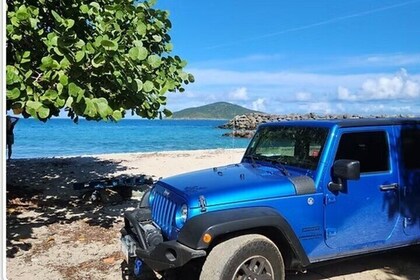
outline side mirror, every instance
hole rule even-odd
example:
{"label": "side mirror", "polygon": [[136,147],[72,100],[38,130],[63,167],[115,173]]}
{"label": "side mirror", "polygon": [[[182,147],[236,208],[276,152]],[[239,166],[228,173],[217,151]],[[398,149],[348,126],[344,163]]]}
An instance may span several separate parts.
{"label": "side mirror", "polygon": [[344,191],[343,180],[356,180],[360,179],[360,161],[342,159],[334,162],[332,171],[335,181],[328,184],[328,189],[333,192]]}
{"label": "side mirror", "polygon": [[360,162],[355,160],[351,160],[342,159],[335,161],[333,165],[333,176],[341,179],[352,180],[356,180],[360,179]]}

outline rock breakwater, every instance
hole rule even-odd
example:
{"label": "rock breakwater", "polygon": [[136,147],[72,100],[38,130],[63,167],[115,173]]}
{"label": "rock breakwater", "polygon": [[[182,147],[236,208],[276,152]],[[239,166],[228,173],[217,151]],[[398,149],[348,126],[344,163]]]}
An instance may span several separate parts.
{"label": "rock breakwater", "polygon": [[401,115],[376,115],[364,116],[352,114],[333,114],[319,115],[314,113],[300,114],[295,114],[277,115],[257,113],[250,113],[252,114],[240,115],[236,116],[227,123],[223,125],[219,126],[219,128],[224,129],[229,129],[233,131],[225,133],[224,132],[223,136],[237,137],[244,138],[250,138],[254,135],[255,131],[259,124],[265,123],[282,121],[303,120],[322,120],[345,119],[379,118],[400,117],[413,117],[415,116]]}

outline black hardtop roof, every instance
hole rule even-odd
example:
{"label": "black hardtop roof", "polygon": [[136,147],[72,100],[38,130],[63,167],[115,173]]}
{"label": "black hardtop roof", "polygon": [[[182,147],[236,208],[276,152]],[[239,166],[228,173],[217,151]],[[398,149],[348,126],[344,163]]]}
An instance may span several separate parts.
{"label": "black hardtop roof", "polygon": [[322,119],[300,120],[282,121],[276,122],[266,123],[261,126],[269,126],[288,125],[286,126],[294,125],[314,127],[320,126],[325,127],[331,127],[335,126],[342,127],[353,127],[374,126],[378,126],[401,125],[420,125],[420,117],[415,117],[411,118],[370,118],[348,119]]}
{"label": "black hardtop roof", "polygon": [[377,126],[396,125],[409,124],[411,125],[416,124],[420,124],[420,118],[367,118],[363,119],[347,119],[337,120],[337,125],[340,127],[350,127],[371,126]]}

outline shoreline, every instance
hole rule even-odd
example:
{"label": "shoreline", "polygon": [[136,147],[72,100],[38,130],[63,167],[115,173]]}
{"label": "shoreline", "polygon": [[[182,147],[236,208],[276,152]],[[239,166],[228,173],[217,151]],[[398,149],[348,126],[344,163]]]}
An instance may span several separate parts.
{"label": "shoreline", "polygon": [[230,152],[241,152],[239,151],[245,152],[246,148],[212,148],[208,149],[202,149],[180,150],[168,150],[158,151],[136,152],[118,152],[114,153],[92,154],[70,155],[64,155],[48,157],[32,157],[12,158],[9,162],[20,161],[37,160],[60,159],[77,158],[100,157],[105,157],[110,156],[115,157],[119,157],[119,156],[123,157],[132,155],[133,156],[146,155],[144,156],[151,155],[173,155],[179,153],[204,153],[208,152],[221,153],[225,151]]}

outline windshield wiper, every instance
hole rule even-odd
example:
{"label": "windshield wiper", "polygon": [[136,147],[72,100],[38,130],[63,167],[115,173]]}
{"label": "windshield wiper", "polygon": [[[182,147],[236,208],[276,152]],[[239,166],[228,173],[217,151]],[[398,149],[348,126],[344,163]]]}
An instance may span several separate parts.
{"label": "windshield wiper", "polygon": [[267,160],[272,161],[270,162],[275,163],[275,165],[283,174],[284,175],[288,177],[290,177],[290,173],[289,172],[284,165],[279,159],[275,159],[267,158]]}
{"label": "windshield wiper", "polygon": [[251,159],[251,164],[253,168],[256,168],[257,165],[256,164],[255,159],[253,155],[247,155],[243,158],[246,158]]}

